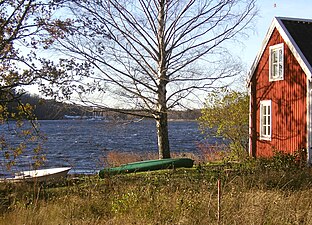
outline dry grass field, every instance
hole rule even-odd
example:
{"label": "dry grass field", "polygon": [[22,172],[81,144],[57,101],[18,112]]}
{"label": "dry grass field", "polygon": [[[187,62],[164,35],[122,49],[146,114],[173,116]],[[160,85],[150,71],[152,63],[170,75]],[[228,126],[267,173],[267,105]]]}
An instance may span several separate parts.
{"label": "dry grass field", "polygon": [[[134,224],[141,225],[159,225],[226,224],[254,225],[263,224],[281,225],[290,224],[312,224],[312,172],[310,168],[297,167],[289,158],[280,156],[269,160],[251,160],[241,163],[229,163],[221,162],[196,165],[191,169],[182,169],[119,175],[101,179],[96,176],[88,176],[72,177],[56,184],[39,184],[31,183],[11,184],[1,184],[0,189],[0,225],[63,225],[67,224],[80,225],[99,225],[103,224],[122,225]],[[217,180],[221,180],[221,195],[218,196]],[[218,198],[221,202],[218,208]]]}

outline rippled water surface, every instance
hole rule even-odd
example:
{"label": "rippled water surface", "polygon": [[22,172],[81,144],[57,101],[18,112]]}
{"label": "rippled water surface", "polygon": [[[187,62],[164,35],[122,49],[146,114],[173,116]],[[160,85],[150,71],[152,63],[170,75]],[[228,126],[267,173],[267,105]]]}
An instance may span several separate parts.
{"label": "rippled water surface", "polygon": [[[44,167],[54,167],[69,166],[73,167],[70,173],[94,173],[103,167],[101,160],[109,151],[116,150],[126,152],[153,152],[157,153],[157,139],[155,126],[155,122],[151,120],[145,120],[138,122],[117,122],[78,120],[55,120],[51,121],[40,121],[40,130],[46,135],[47,139],[44,145],[47,160]],[[169,133],[171,152],[192,152],[197,150],[197,145],[204,139],[199,130],[197,122],[193,121],[169,121]],[[29,169],[31,155],[25,155],[20,160],[18,169]],[[5,132],[5,128],[2,127],[2,132]]]}

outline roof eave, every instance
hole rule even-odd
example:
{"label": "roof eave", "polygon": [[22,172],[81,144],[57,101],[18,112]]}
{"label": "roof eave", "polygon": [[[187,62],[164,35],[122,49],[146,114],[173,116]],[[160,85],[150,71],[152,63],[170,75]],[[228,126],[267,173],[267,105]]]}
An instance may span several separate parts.
{"label": "roof eave", "polygon": [[270,39],[274,29],[276,26],[276,22],[277,24],[276,18],[274,18],[268,30],[262,43],[261,47],[255,58],[251,67],[248,73],[249,80],[248,85],[249,86],[253,75],[263,54],[264,51]]}
{"label": "roof eave", "polygon": [[289,18],[277,17],[278,24],[276,25],[278,26],[277,28],[280,33],[280,34],[298,62],[301,67],[305,73],[308,79],[311,80],[312,70],[312,68],[310,64],[299,47],[298,46],[288,31],[282,22],[283,19],[301,21],[309,21],[307,20],[303,20],[297,19],[299,20]]}

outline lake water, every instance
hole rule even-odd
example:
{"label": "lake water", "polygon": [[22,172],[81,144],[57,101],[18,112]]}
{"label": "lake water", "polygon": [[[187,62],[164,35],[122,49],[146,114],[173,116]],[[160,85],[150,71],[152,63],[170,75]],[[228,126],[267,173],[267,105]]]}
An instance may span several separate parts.
{"label": "lake water", "polygon": [[[43,168],[69,166],[73,167],[70,173],[96,173],[99,169],[103,168],[102,160],[109,151],[131,152],[135,153],[150,152],[158,153],[157,146],[157,138],[154,120],[143,120],[139,122],[114,122],[82,120],[52,120],[50,121],[39,121],[40,125],[40,130],[46,135],[47,139],[44,145],[45,152],[47,159]],[[196,152],[198,144],[204,140],[203,135],[199,131],[197,122],[193,121],[169,121],[169,135],[171,152]],[[18,166],[13,169],[15,170],[29,169],[31,155],[27,154],[19,157]],[[7,131],[4,124],[0,128],[2,133]],[[16,141],[16,138],[12,137],[11,141]],[[6,173],[3,168],[2,174]]]}

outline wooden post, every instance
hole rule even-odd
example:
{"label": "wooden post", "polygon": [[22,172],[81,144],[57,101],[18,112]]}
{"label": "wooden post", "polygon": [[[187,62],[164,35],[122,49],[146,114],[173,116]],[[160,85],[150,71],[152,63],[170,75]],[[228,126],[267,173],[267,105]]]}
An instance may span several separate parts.
{"label": "wooden post", "polygon": [[217,214],[218,218],[218,224],[222,223],[221,222],[221,181],[219,178],[217,182],[218,192],[218,216]]}

